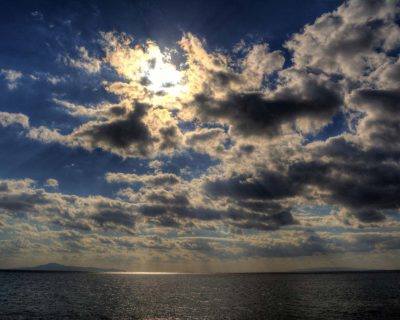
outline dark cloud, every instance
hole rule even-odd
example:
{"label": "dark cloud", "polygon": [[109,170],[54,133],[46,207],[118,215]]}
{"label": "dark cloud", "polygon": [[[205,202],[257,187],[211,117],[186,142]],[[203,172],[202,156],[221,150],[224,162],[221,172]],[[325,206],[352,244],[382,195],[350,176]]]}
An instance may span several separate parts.
{"label": "dark cloud", "polygon": [[234,83],[238,84],[242,81],[238,75],[231,72],[223,71],[219,71],[217,72],[210,72],[211,74],[210,80],[213,85],[220,87],[225,88],[230,84]]}
{"label": "dark cloud", "polygon": [[[267,219],[271,220],[274,213],[280,210],[287,200],[296,197],[301,197],[310,201],[322,201],[348,210],[350,214],[363,222],[379,222],[385,220],[384,210],[396,210],[400,209],[400,203],[398,195],[400,191],[400,166],[396,163],[384,162],[390,155],[393,160],[393,154],[377,153],[372,150],[364,148],[339,136],[308,150],[315,160],[305,161],[297,161],[289,165],[286,171],[281,172],[265,170],[252,174],[233,175],[224,179],[218,178],[206,182],[203,187],[207,194],[215,198],[227,198],[239,208],[267,214]],[[289,213],[279,216],[283,219],[275,221],[277,225],[293,224],[294,220]],[[252,220],[243,224],[243,227],[256,228],[255,221],[266,222],[252,216]],[[230,214],[233,219],[242,219],[242,214],[238,211]],[[259,228],[267,228],[264,224]]]}
{"label": "dark cloud", "polygon": [[236,204],[241,208],[260,213],[262,212],[266,213],[275,212],[282,210],[282,206],[279,202],[269,201],[255,200],[257,201],[251,200],[236,200],[235,204]]}
{"label": "dark cloud", "polygon": [[244,135],[259,135],[265,134],[271,136],[278,135],[281,131],[281,126],[301,118],[307,118],[317,120],[323,120],[327,121],[338,111],[341,104],[341,98],[337,93],[315,83],[310,82],[309,87],[304,89],[309,91],[304,93],[305,97],[297,96],[293,95],[288,92],[282,93],[272,99],[266,97],[262,94],[258,93],[245,93],[239,94],[233,93],[223,100],[216,100],[204,94],[200,94],[196,96],[194,103],[196,107],[196,111],[204,120],[219,121],[227,121],[232,124],[234,129]]}
{"label": "dark cloud", "polygon": [[342,204],[354,207],[372,207],[386,209],[397,209],[400,205],[400,201],[397,196],[400,189],[400,171],[398,166],[385,165],[369,167],[360,167],[351,165],[347,166],[342,165],[339,169],[344,173],[348,174],[348,177],[335,181],[332,179],[329,184],[329,188],[333,191],[332,198]]}
{"label": "dark cloud", "polygon": [[246,144],[244,145],[240,145],[239,149],[241,153],[243,153],[247,155],[252,154],[255,149],[256,148],[252,145],[250,144]]}
{"label": "dark cloud", "polygon": [[271,215],[270,217],[271,221],[280,226],[282,226],[296,224],[296,222],[293,217],[290,211],[283,211]]}
{"label": "dark cloud", "polygon": [[[266,231],[277,230],[282,227],[297,224],[289,208],[285,210],[278,203],[270,202],[265,202],[263,203],[251,201],[254,205],[249,205],[249,202],[244,202],[242,201],[237,204],[242,205],[235,209],[229,209],[226,215],[233,221],[230,222],[233,226],[245,229],[253,229]],[[247,210],[251,207],[251,211]],[[257,203],[256,207],[254,204]]]}
{"label": "dark cloud", "polygon": [[168,126],[170,127],[165,127],[160,129],[159,131],[161,139],[161,142],[159,147],[161,151],[162,150],[175,149],[179,148],[180,142],[180,133],[177,127],[175,126]]}
{"label": "dark cloud", "polygon": [[223,211],[215,209],[208,208],[206,207],[177,207],[172,211],[174,212],[179,216],[181,217],[194,219],[205,220],[218,220],[222,218]]}
{"label": "dark cloud", "polygon": [[36,206],[44,205],[50,202],[46,197],[43,192],[39,191],[35,192],[20,192],[18,193],[8,192],[8,186],[3,186],[4,190],[0,194],[0,212],[2,211],[12,215],[27,215],[38,212]]}
{"label": "dark cloud", "polygon": [[368,89],[361,89],[353,92],[352,96],[351,103],[361,107],[365,107],[374,114],[377,114],[381,117],[389,118],[395,116],[396,118],[399,117],[400,105],[400,90],[390,90]]}
{"label": "dark cloud", "polygon": [[327,202],[346,208],[356,217],[363,222],[372,222],[383,221],[384,217],[380,210],[391,209],[396,210],[400,208],[400,202],[397,195],[400,191],[400,168],[398,164],[381,162],[384,155],[380,157],[375,157],[372,151],[365,151],[353,144],[346,144],[342,137],[329,142],[326,146],[326,153],[324,148],[318,150],[317,156],[323,156],[330,161],[299,162],[292,165],[289,170],[289,175],[291,180],[297,183],[316,187]]}
{"label": "dark cloud", "polygon": [[180,227],[181,225],[177,220],[172,217],[168,216],[160,216],[157,220],[160,225],[165,227],[169,227],[176,228]]}
{"label": "dark cloud", "polygon": [[113,116],[121,116],[125,115],[127,111],[126,108],[119,106],[114,106],[110,108],[109,111]]}
{"label": "dark cloud", "polygon": [[369,223],[378,222],[385,220],[385,215],[378,211],[374,210],[362,210],[364,211],[360,211],[350,212],[350,214],[354,216],[359,220],[363,222]]}
{"label": "dark cloud", "polygon": [[126,117],[120,118],[104,123],[89,123],[74,133],[74,136],[88,139],[91,146],[94,147],[101,146],[113,150],[113,149],[122,150],[122,154],[124,153],[123,149],[127,149],[134,145],[141,155],[146,155],[149,147],[153,141],[149,130],[143,121],[143,118],[146,114],[149,107],[148,105],[140,103],[135,103],[134,110],[127,114]]}
{"label": "dark cloud", "polygon": [[108,224],[119,225],[128,227],[132,228],[135,226],[135,222],[136,220],[134,215],[129,213],[117,210],[105,210],[97,213],[91,216],[91,220],[92,219],[98,223],[99,225],[104,226]]}
{"label": "dark cloud", "polygon": [[153,217],[154,216],[159,216],[164,214],[167,213],[168,209],[166,206],[158,205],[144,205],[140,207],[139,212],[144,215],[147,216]]}
{"label": "dark cloud", "polygon": [[293,196],[296,194],[296,187],[285,175],[278,172],[270,171],[264,171],[255,176],[242,174],[238,175],[235,175],[227,179],[214,179],[216,180],[206,182],[204,186],[205,191],[212,197],[229,197],[237,199],[278,199]]}
{"label": "dark cloud", "polygon": [[349,100],[352,107],[366,114],[364,118],[360,121],[359,130],[359,134],[363,136],[366,143],[380,148],[387,152],[398,152],[400,149],[400,144],[397,138],[400,133],[400,90],[366,89],[354,91]]}

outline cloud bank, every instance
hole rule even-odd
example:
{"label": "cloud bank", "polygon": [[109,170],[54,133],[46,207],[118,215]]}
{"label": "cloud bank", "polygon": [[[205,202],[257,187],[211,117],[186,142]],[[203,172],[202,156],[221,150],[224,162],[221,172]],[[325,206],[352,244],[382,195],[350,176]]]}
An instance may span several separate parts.
{"label": "cloud bank", "polygon": [[[44,228],[44,237],[57,246],[67,243],[71,252],[88,252],[99,255],[102,247],[112,248],[113,254],[126,257],[125,249],[138,254],[150,248],[152,258],[167,261],[182,261],[186,259],[219,259],[282,258],[353,252],[384,252],[398,249],[400,174],[400,62],[398,55],[400,47],[399,6],[397,1],[352,0],[344,3],[337,10],[325,14],[289,38],[280,50],[272,50],[267,43],[243,44],[230,51],[209,50],[206,41],[186,32],[175,48],[162,50],[154,41],[139,43],[129,35],[115,32],[102,32],[97,40],[104,56],[91,56],[86,48],[78,47],[76,56],[61,57],[58,62],[97,78],[105,70],[113,72],[114,80],[103,80],[103,89],[115,98],[91,105],[79,104],[56,96],[52,102],[77,122],[68,132],[62,128],[31,125],[28,116],[21,113],[0,112],[0,125],[18,130],[27,138],[46,144],[56,144],[90,153],[100,149],[125,159],[136,158],[159,165],[149,167],[148,172],[105,172],[103,179],[117,190],[114,197],[66,195],[58,191],[59,181],[50,178],[42,188],[35,181],[2,179],[0,187],[1,227],[21,234],[27,220],[33,229]],[[205,155],[216,162],[201,173],[163,171],[162,164],[188,153]],[[45,250],[46,246],[30,230],[25,238],[34,239],[28,244],[7,243],[3,250],[22,252],[26,246],[34,250]],[[12,70],[1,70],[9,90],[18,90],[21,74]],[[184,62],[176,63],[176,55]]]}

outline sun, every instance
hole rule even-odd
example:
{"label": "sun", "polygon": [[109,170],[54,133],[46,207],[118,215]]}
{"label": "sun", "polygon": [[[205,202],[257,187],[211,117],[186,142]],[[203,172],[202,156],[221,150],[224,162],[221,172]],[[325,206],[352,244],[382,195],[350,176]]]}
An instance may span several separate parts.
{"label": "sun", "polygon": [[142,75],[145,80],[147,88],[153,92],[158,93],[162,93],[174,96],[178,95],[184,91],[184,86],[182,83],[182,75],[175,65],[168,61],[168,56],[164,55],[157,46],[150,46],[148,49],[148,54],[142,65]]}
{"label": "sun", "polygon": [[174,88],[172,87],[178,86],[181,80],[181,76],[179,71],[172,65],[168,63],[166,63],[161,60],[157,59],[155,63],[154,62],[154,67],[149,68],[147,72],[147,76],[150,83],[149,88],[154,91],[159,91]]}
{"label": "sun", "polygon": [[180,107],[176,100],[182,101],[186,99],[190,90],[190,83],[186,74],[186,69],[181,69],[173,62],[172,55],[174,49],[166,48],[162,50],[155,42],[149,41],[143,44],[137,44],[131,47],[132,41],[129,39],[122,44],[113,46],[107,51],[106,60],[116,71],[120,75],[124,78],[124,82],[112,83],[107,87],[110,92],[121,94],[133,100],[138,100],[147,103],[175,109]]}

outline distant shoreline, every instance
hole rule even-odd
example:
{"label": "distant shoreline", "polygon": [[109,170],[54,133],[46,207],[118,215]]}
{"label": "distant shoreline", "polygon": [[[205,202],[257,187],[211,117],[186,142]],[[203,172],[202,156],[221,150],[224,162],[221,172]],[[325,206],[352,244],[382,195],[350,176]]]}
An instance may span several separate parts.
{"label": "distant shoreline", "polygon": [[295,275],[308,274],[340,274],[371,273],[399,273],[400,270],[396,269],[392,270],[336,270],[306,271],[299,271],[277,272],[225,272],[205,273],[193,272],[195,273],[185,272],[150,272],[108,271],[100,271],[78,270],[40,270],[18,269],[0,269],[0,272],[30,273],[64,273],[99,274],[142,275],[153,275],[157,276],[162,275],[258,275],[262,274],[279,275],[291,274]]}

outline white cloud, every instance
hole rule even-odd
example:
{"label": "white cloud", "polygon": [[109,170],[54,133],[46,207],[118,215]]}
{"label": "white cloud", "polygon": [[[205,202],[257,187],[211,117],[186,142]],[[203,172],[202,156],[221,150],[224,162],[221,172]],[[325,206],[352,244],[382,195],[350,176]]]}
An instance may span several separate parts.
{"label": "white cloud", "polygon": [[24,128],[29,128],[29,118],[25,115],[20,113],[16,113],[0,112],[0,125],[4,127],[6,127],[14,124],[18,124],[22,126]]}
{"label": "white cloud", "polygon": [[1,68],[0,73],[4,78],[6,80],[8,89],[10,90],[14,90],[18,87],[19,83],[19,81],[22,77],[23,76],[22,72],[10,69],[2,69]]}

